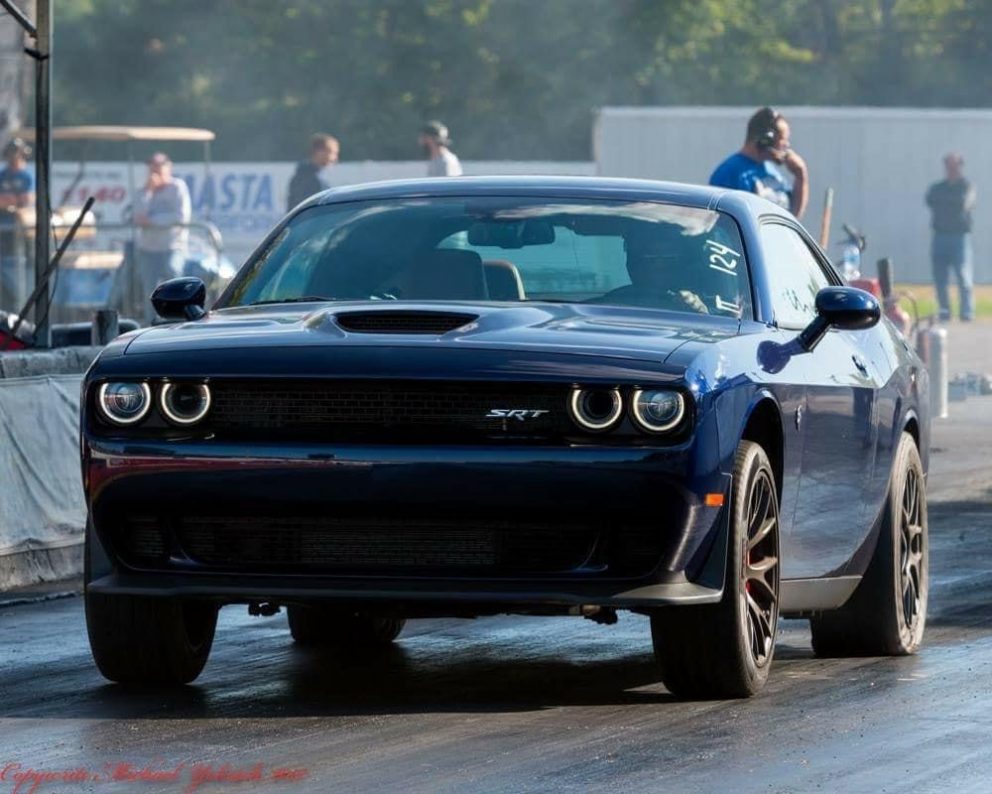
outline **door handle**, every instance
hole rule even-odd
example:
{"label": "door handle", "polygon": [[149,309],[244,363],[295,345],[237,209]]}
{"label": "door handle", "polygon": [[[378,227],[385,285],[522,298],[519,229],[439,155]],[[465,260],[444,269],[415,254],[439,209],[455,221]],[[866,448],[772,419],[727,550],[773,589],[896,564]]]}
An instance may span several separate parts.
{"label": "door handle", "polygon": [[868,376],[868,369],[867,365],[863,359],[857,354],[852,354],[852,360],[855,366],[863,375]]}

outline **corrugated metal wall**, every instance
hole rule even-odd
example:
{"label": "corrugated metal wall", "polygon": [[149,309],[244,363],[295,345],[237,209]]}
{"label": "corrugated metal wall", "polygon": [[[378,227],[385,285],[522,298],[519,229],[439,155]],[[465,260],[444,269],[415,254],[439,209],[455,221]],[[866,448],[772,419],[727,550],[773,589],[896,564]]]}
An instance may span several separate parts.
{"label": "corrugated metal wall", "polygon": [[[840,224],[847,220],[868,236],[867,271],[874,275],[874,262],[881,256],[893,257],[899,281],[929,282],[929,213],[922,200],[928,185],[944,176],[940,158],[952,149],[964,154],[966,174],[978,188],[979,201],[975,216],[975,280],[992,283],[992,111],[975,110],[779,107],[792,126],[792,143],[810,167],[811,201],[803,223],[818,237],[825,189],[832,185],[835,195],[830,252],[833,259],[839,256]],[[701,107],[603,108],[595,129],[595,156],[598,174],[705,183],[716,163],[742,145],[747,119],[755,108]]]}

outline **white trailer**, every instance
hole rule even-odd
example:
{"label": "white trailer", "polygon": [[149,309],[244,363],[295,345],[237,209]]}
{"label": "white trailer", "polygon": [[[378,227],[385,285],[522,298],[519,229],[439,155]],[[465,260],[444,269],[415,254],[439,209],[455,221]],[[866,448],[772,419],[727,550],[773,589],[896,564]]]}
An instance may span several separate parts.
{"label": "white trailer", "polygon": [[[965,157],[965,173],[978,190],[974,237],[976,281],[992,283],[992,111],[898,108],[822,107],[778,107],[792,125],[792,145],[809,162],[811,190],[810,205],[802,221],[818,238],[825,188],[835,188],[830,254],[837,259],[841,222],[850,222],[869,238],[863,270],[875,276],[875,261],[885,255],[893,259],[897,281],[930,282],[929,213],[923,201],[928,185],[943,177],[942,156],[953,149]],[[717,163],[742,145],[747,121],[755,107],[605,107],[599,112],[594,132],[594,153],[598,174],[705,183]]]}

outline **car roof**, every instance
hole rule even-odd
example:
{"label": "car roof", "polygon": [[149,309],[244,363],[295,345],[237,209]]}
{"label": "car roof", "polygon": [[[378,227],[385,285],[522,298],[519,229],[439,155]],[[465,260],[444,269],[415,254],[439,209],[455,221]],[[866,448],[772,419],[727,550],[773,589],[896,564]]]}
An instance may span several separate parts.
{"label": "car roof", "polygon": [[302,207],[367,200],[404,198],[491,195],[639,200],[654,201],[692,207],[726,210],[732,215],[749,214],[756,216],[774,214],[791,216],[773,203],[746,192],[705,185],[625,178],[548,176],[485,176],[412,179],[376,182],[332,188],[316,195],[307,201]]}

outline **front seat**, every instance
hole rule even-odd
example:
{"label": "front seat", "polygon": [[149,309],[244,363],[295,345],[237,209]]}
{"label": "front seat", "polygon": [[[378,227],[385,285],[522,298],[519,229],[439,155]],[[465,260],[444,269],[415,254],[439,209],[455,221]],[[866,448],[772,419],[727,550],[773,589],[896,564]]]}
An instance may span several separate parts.
{"label": "front seat", "polygon": [[481,257],[476,252],[454,249],[437,249],[421,258],[404,274],[402,294],[403,299],[422,300],[488,300],[489,296]]}
{"label": "front seat", "polygon": [[484,260],[485,273],[490,299],[498,301],[520,301],[526,299],[524,287],[518,270],[514,264],[507,260]]}

